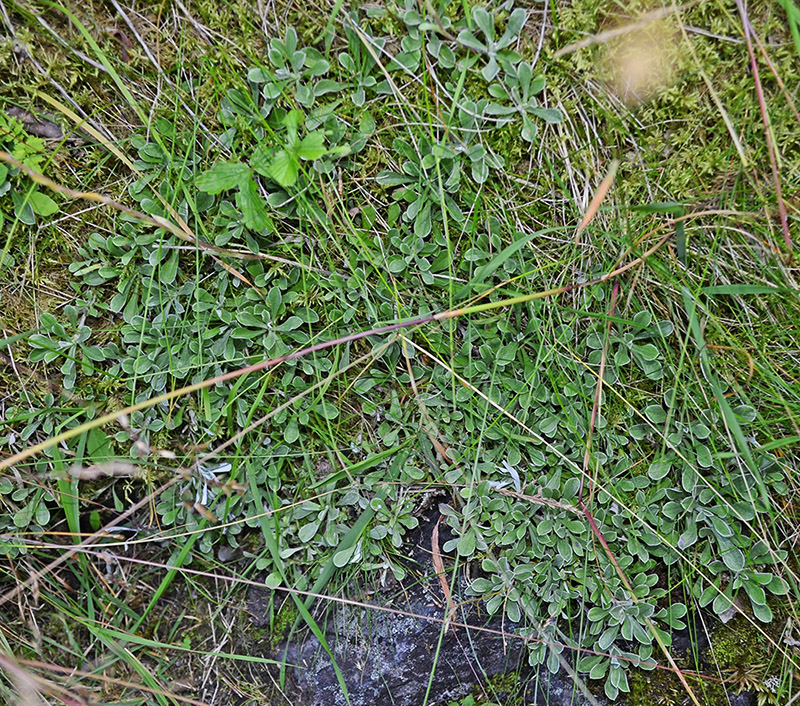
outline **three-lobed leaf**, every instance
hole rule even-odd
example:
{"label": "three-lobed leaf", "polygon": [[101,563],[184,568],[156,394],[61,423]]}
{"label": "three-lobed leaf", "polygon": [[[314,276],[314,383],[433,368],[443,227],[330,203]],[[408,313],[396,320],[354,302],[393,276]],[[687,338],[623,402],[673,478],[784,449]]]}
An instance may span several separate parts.
{"label": "three-lobed leaf", "polygon": [[240,162],[219,162],[198,176],[195,183],[198,188],[210,194],[218,194],[223,191],[237,188],[249,178],[251,174],[251,170],[249,166]]}

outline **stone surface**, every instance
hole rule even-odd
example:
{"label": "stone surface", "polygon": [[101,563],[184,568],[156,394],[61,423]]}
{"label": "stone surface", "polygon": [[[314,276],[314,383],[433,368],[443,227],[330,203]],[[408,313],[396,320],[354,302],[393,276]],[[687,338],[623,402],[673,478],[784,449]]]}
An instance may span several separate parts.
{"label": "stone surface", "polygon": [[[441,590],[431,567],[430,539],[434,517],[420,517],[421,525],[406,542],[409,575],[401,587],[394,583],[391,592],[372,595],[368,602],[392,607],[409,615],[331,603],[325,618],[317,617],[325,627],[326,640],[345,678],[351,706],[384,706],[446,703],[471,693],[493,676],[520,670],[526,703],[553,706],[583,706],[588,703],[565,673],[553,675],[543,666],[538,672],[527,667],[527,651],[524,641],[460,627],[442,634],[442,623],[425,620],[422,616],[442,619],[445,612]],[[291,685],[288,693],[294,706],[344,706],[347,702],[337,679],[330,657],[314,636],[307,636],[301,641],[294,640],[267,655],[297,666],[288,669]],[[459,605],[457,621],[507,632],[511,629],[498,617],[489,622],[480,602],[459,594],[453,598]],[[270,591],[253,589],[247,597],[254,623],[261,624]],[[442,525],[440,544],[450,537]],[[493,697],[502,703],[502,693]],[[607,704],[605,699],[597,697],[600,704]]]}
{"label": "stone surface", "polygon": [[[493,676],[514,672],[519,673],[514,696],[524,693],[524,703],[539,706],[589,706],[590,702],[563,671],[553,675],[544,666],[537,670],[527,666],[527,649],[521,640],[460,627],[443,635],[441,622],[428,621],[425,616],[441,620],[446,614],[439,582],[433,572],[431,556],[431,534],[438,512],[420,513],[420,526],[410,534],[402,550],[408,575],[401,584],[387,576],[386,585],[368,593],[363,587],[348,586],[347,598],[401,611],[395,613],[332,602],[325,606],[318,600],[313,610],[345,679],[351,706],[436,706],[478,691]],[[270,650],[263,645],[253,645],[253,652],[296,666],[289,667],[285,703],[294,706],[345,706],[346,702],[329,656],[314,636],[306,636]],[[509,632],[513,629],[499,617],[489,621],[481,603],[463,592],[455,596],[459,622]],[[672,655],[692,664],[692,654],[707,654],[708,642],[705,632],[684,630],[673,632]],[[264,628],[272,600],[286,600],[286,596],[263,589],[252,589],[248,595],[248,606],[253,624]],[[725,703],[712,706],[754,706],[757,700],[751,692],[736,694],[733,688]],[[602,681],[586,681],[598,704],[609,706],[604,696]],[[452,537],[443,523],[440,527],[440,546]],[[506,703],[504,693],[486,694],[501,704]],[[626,706],[626,694],[621,694],[614,706]],[[703,671],[713,673],[713,665],[702,662]],[[564,658],[571,659],[569,651],[564,650]]]}

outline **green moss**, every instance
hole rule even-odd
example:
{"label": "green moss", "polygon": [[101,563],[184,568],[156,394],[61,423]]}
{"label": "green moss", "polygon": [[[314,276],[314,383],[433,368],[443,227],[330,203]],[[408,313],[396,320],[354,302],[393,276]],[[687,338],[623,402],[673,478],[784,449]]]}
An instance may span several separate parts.
{"label": "green moss", "polygon": [[[273,612],[268,628],[261,629],[261,639],[265,639],[270,650],[275,650],[283,639],[287,636],[288,632],[298,619],[299,614],[293,603],[288,601],[279,608],[277,612]],[[259,639],[254,632],[252,637]]]}
{"label": "green moss", "polygon": [[[742,165],[717,103],[700,72],[704,73],[738,133],[750,161],[758,166],[755,183],[739,194],[754,198],[760,190],[764,196],[771,192],[764,176],[767,166],[763,122],[756,103],[752,76],[741,69],[747,53],[740,45],[692,32],[687,35],[697,56],[697,61],[685,47],[686,40],[675,21],[661,23],[665,59],[672,69],[666,82],[648,99],[626,110],[600,97],[587,87],[600,84],[614,93],[613,54],[626,52],[625,38],[582,49],[562,60],[570,70],[547,73],[550,96],[570,114],[569,135],[562,136],[573,169],[591,174],[597,170],[597,138],[624,162],[614,188],[621,202],[633,203],[649,201],[653,187],[670,199],[694,201],[725,198]],[[638,3],[624,3],[622,10],[615,5],[615,18],[606,18],[596,0],[580,0],[559,13],[560,46],[619,24],[619,16],[637,16]],[[786,174],[800,172],[800,146],[795,117],[767,67],[760,69],[774,133],[782,155],[789,164]],[[785,16],[779,7],[766,5],[749,11],[759,18],[761,36],[768,32],[786,40],[786,45],[769,51],[780,75],[796,75],[800,66],[785,25]],[[740,20],[706,4],[684,14],[685,25],[707,28],[722,36],[740,36]],[[749,169],[744,181],[752,180]]]}
{"label": "green moss", "polygon": [[520,685],[520,675],[516,670],[492,676],[482,684],[476,685],[472,692],[475,706],[490,705],[501,703],[505,706],[517,706],[523,703],[524,699]]}
{"label": "green moss", "polygon": [[[721,673],[726,682],[703,679],[694,679],[689,682],[702,704],[727,704],[727,696],[742,691],[753,691],[761,695],[761,703],[769,704],[772,694],[764,684],[770,676],[780,676],[780,665],[771,663],[776,651],[770,641],[780,640],[782,621],[777,619],[766,625],[760,625],[762,632],[755,627],[741,614],[726,624],[713,623],[708,648],[699,655],[700,664],[709,664],[709,669],[698,669],[698,665],[687,658],[677,660],[678,667],[690,672]],[[686,703],[686,691],[677,676],[669,670],[657,669],[652,671],[629,670],[628,675],[631,690],[628,700],[629,706],[650,706],[654,704],[670,706]]]}
{"label": "green moss", "polygon": [[754,664],[765,656],[760,652],[764,642],[764,637],[757,632],[740,616],[727,625],[722,625],[714,634],[708,656],[723,669],[734,667],[745,664]]}

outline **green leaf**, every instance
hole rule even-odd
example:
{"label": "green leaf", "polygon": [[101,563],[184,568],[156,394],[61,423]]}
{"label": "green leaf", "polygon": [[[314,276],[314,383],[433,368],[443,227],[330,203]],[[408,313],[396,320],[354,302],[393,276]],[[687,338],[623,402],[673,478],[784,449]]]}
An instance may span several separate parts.
{"label": "green leaf", "polygon": [[504,46],[508,44],[512,38],[518,35],[522,28],[526,20],[527,16],[526,10],[522,8],[516,8],[509,16],[505,32],[500,43]]}
{"label": "green leaf", "polygon": [[765,604],[752,603],[753,613],[761,622],[768,623],[772,621],[774,616],[769,606]]}
{"label": "green leaf", "polygon": [[528,112],[542,119],[549,124],[561,124],[563,117],[560,111],[556,109],[544,108],[534,107],[536,108],[530,108]]}
{"label": "green leaf", "polygon": [[323,400],[315,406],[315,411],[326,419],[331,420],[338,418],[339,410],[335,405],[325,400]]}
{"label": "green leaf", "polygon": [[274,150],[260,143],[256,148],[250,161],[250,165],[253,170],[266,177],[270,177],[270,167],[273,161],[273,156]]}
{"label": "green leaf", "polygon": [[89,524],[93,531],[99,530],[101,523],[101,518],[100,513],[96,510],[92,510],[89,516]]}
{"label": "green leaf", "polygon": [[710,286],[702,288],[703,292],[708,295],[712,295],[716,294],[725,295],[771,294],[780,293],[788,291],[788,289],[762,285],[746,284],[732,284],[728,285]]}
{"label": "green leaf", "polygon": [[36,223],[34,212],[29,201],[27,201],[15,191],[13,189],[11,192],[12,201],[14,205],[14,212],[19,221],[27,225],[33,225]]}
{"label": "green leaf", "polygon": [[279,325],[274,327],[274,330],[280,332],[287,332],[292,331],[302,326],[303,320],[299,317],[294,315],[289,317],[283,322]]}
{"label": "green leaf", "polygon": [[341,550],[336,553],[333,558],[333,563],[336,567],[341,568],[348,564],[352,559],[358,546],[357,543],[352,546]]}
{"label": "green leaf", "polygon": [[283,122],[289,132],[293,132],[296,133],[298,129],[303,123],[305,119],[305,115],[302,111],[295,109],[289,111],[283,120]]}
{"label": "green leaf", "polygon": [[600,650],[606,651],[611,646],[618,636],[619,630],[619,626],[610,626],[605,630],[597,641],[597,645]]}
{"label": "green leaf", "polygon": [[200,174],[197,178],[195,183],[198,189],[210,194],[217,194],[224,190],[234,189],[244,183],[250,177],[251,171],[249,166],[239,162],[221,162],[216,164],[210,169]]}
{"label": "green leaf", "polygon": [[732,537],[734,533],[732,528],[724,520],[712,514],[709,518],[717,534],[723,537]]}
{"label": "green leaf", "polygon": [[712,367],[702,330],[696,311],[697,303],[689,288],[681,287],[686,311],[689,317],[689,325],[697,347],[701,366],[701,370],[706,380],[711,384],[718,406],[749,469],[756,481],[762,501],[766,507],[770,507],[770,497],[758,466],[755,461],[750,445],[745,437],[740,424],[725,396],[721,385]]}
{"label": "green leaf", "polygon": [[316,535],[319,529],[320,523],[318,521],[309,523],[300,528],[298,532],[298,539],[305,544],[311,541]]}
{"label": "green leaf", "polygon": [[713,457],[709,448],[702,444],[698,444],[695,448],[697,461],[698,465],[703,468],[710,468],[713,464]]}
{"label": "green leaf", "polygon": [[739,420],[745,423],[752,422],[756,419],[757,414],[756,409],[749,405],[739,405],[732,410]]}
{"label": "green leaf", "polygon": [[281,150],[277,152],[269,169],[269,176],[280,185],[284,187],[288,187],[292,186],[296,183],[298,176],[298,162],[296,157],[285,150]]}
{"label": "green leaf", "polygon": [[776,576],[772,576],[771,580],[767,585],[768,590],[775,595],[786,595],[789,591],[788,583],[780,577]]}
{"label": "green leaf", "polygon": [[632,349],[633,353],[641,357],[645,361],[653,361],[659,358],[659,350],[652,344],[645,344],[643,345],[633,344]]}
{"label": "green leaf", "polygon": [[33,191],[29,197],[29,203],[36,214],[42,216],[49,216],[58,212],[59,208],[56,202],[47,195],[37,191]]}
{"label": "green leaf", "polygon": [[265,320],[255,315],[251,312],[246,310],[236,312],[236,320],[243,326],[250,328],[267,328],[268,324]]}
{"label": "green leaf", "polygon": [[546,79],[542,74],[534,78],[530,85],[529,92],[530,95],[535,95],[541,92],[544,88],[546,84]]}
{"label": "green leaf", "polygon": [[386,186],[394,186],[406,184],[411,180],[408,176],[399,174],[391,171],[382,171],[375,177],[378,184]]}
{"label": "green leaf", "polygon": [[159,270],[159,278],[162,284],[170,285],[175,281],[177,275],[179,260],[179,250],[173,250],[171,255],[161,263]]}
{"label": "green leaf", "polygon": [[685,221],[680,221],[675,224],[676,249],[679,262],[685,266],[687,265],[686,246]]}
{"label": "green leaf", "polygon": [[722,559],[726,566],[733,572],[737,573],[743,570],[745,566],[745,558],[743,552],[737,547],[730,545],[722,551]]}
{"label": "green leaf", "polygon": [[236,194],[236,201],[237,205],[242,212],[245,226],[254,231],[260,231],[267,228],[271,225],[271,221],[267,213],[265,205],[258,191],[258,186],[255,180],[248,178]]}
{"label": "green leaf", "polygon": [[299,426],[296,418],[289,419],[289,421],[284,430],[284,439],[287,444],[292,444],[298,439],[300,435]]}
{"label": "green leaf", "polygon": [[488,263],[478,268],[468,284],[472,285],[478,285],[484,282],[499,268],[510,258],[536,238],[561,229],[559,228],[549,228],[528,234],[519,234],[520,238],[501,251]]}
{"label": "green leaf", "polygon": [[296,153],[299,158],[310,161],[316,160],[323,156],[326,152],[324,144],[325,135],[323,131],[319,130],[310,133],[301,140]]}
{"label": "green leaf", "polygon": [[686,209],[683,204],[676,202],[654,202],[649,204],[639,205],[631,207],[631,211],[642,213],[664,213],[676,216],[680,216],[685,215]]}
{"label": "green leaf", "polygon": [[431,213],[431,203],[427,201],[415,220],[414,227],[414,234],[419,238],[426,238],[430,233],[432,228]]}
{"label": "green leaf", "polygon": [[469,588],[470,592],[477,595],[489,592],[493,590],[493,586],[492,582],[485,578],[477,578],[471,583]]}
{"label": "green leaf", "polygon": [[480,41],[467,29],[463,29],[458,36],[458,41],[467,48],[477,52],[485,52],[488,48]]}
{"label": "green leaf", "polygon": [[766,605],[766,594],[763,588],[758,583],[751,581],[744,582],[744,587],[750,599],[752,604]]}
{"label": "green leaf", "polygon": [[489,41],[493,41],[495,37],[494,26],[494,19],[484,8],[478,7],[473,7],[472,16],[475,23]]}
{"label": "green leaf", "polygon": [[469,557],[475,552],[476,544],[475,531],[470,527],[459,539],[457,545],[457,551],[460,556]]}
{"label": "green leaf", "polygon": [[100,347],[95,345],[89,346],[83,346],[82,349],[87,358],[93,361],[97,362],[101,362],[105,360],[105,354]]}
{"label": "green leaf", "polygon": [[665,477],[669,472],[671,468],[671,464],[668,462],[653,462],[648,469],[648,475],[654,480],[658,481]]}
{"label": "green leaf", "polygon": [[648,419],[654,424],[659,425],[664,423],[667,418],[667,414],[661,405],[656,404],[648,406],[643,410]]}

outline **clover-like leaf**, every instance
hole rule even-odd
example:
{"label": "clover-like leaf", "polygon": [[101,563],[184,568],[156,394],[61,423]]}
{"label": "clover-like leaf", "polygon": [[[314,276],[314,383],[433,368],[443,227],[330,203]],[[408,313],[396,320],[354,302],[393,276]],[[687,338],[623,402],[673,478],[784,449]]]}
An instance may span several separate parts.
{"label": "clover-like leaf", "polygon": [[268,170],[269,176],[280,185],[284,187],[291,187],[297,182],[299,165],[296,156],[285,149],[280,150],[276,153]]}
{"label": "clover-like leaf", "polygon": [[248,179],[236,194],[236,201],[237,205],[242,212],[245,225],[252,230],[259,231],[269,227],[271,223],[263,200],[258,192],[258,185],[254,179]]}
{"label": "clover-like leaf", "polygon": [[325,135],[323,131],[319,130],[310,133],[303,138],[300,142],[297,149],[297,156],[302,159],[310,161],[318,159],[326,153],[326,149],[324,145]]}
{"label": "clover-like leaf", "polygon": [[251,171],[247,165],[240,162],[219,162],[210,169],[200,174],[195,181],[196,186],[203,191],[210,194],[217,194],[223,191],[239,187],[244,181],[250,177]]}

